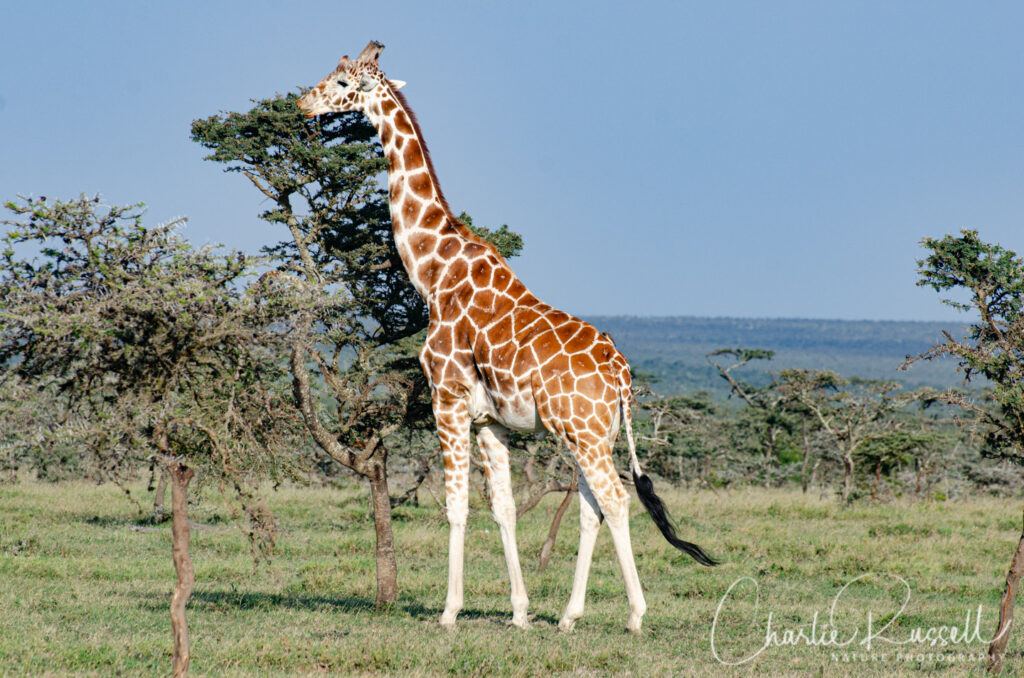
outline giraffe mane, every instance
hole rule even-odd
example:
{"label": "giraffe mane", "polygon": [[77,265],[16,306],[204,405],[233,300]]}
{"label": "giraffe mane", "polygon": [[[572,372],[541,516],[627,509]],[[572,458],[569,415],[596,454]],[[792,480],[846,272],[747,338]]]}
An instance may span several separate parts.
{"label": "giraffe mane", "polygon": [[438,181],[430,153],[422,133],[416,114],[410,106],[403,93],[391,86],[390,82],[385,76],[384,81],[389,91],[400,104],[407,114],[418,140],[424,156],[427,171],[432,181],[438,197],[446,216],[461,237],[485,247],[490,251],[503,263],[508,264],[494,245],[473,233],[463,221],[454,215],[442,190]]}

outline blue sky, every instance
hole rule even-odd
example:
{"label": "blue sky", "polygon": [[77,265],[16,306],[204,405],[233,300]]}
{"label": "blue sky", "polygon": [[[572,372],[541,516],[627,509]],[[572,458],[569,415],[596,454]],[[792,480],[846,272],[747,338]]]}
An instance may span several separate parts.
{"label": "blue sky", "polygon": [[490,227],[506,223],[524,235],[526,248],[511,265],[538,296],[577,315],[611,314],[926,320],[955,318],[933,292],[914,287],[919,238],[976,227],[984,238],[1022,252],[1024,241],[1024,4],[928,2],[518,2],[505,4],[460,2],[40,2],[7,5],[0,51],[0,196],[102,194],[110,203],[147,202],[152,224],[188,214],[187,237],[253,251],[281,236],[258,220],[263,198],[241,177],[202,160],[203,150],[188,139],[191,120],[226,110],[246,110],[250,100],[315,84],[343,54],[356,55],[370,38],[387,45],[380,64],[390,77],[407,81],[406,96],[419,118],[451,207]]}

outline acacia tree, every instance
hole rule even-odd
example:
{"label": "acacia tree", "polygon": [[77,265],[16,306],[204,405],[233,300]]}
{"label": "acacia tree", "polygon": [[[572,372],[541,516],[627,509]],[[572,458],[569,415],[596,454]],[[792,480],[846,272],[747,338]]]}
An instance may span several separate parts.
{"label": "acacia tree", "polygon": [[0,419],[3,423],[3,429],[0,433],[0,482],[15,482],[22,470],[32,470],[37,479],[50,481],[79,476],[89,472],[83,469],[83,462],[94,461],[79,454],[79,445],[60,434],[69,417],[66,402],[56,392],[54,385],[43,380],[28,380],[8,373],[0,381]]}
{"label": "acacia tree", "polygon": [[[921,430],[900,430],[888,435],[870,440],[861,448],[859,457],[869,468],[873,476],[871,483],[871,499],[876,501],[880,499],[882,486],[882,475],[916,462],[920,464],[921,458],[939,437],[932,433]],[[920,493],[920,477],[916,478],[915,499]]]}
{"label": "acacia tree", "polygon": [[[747,422],[759,440],[764,456],[764,480],[766,486],[771,482],[771,470],[781,462],[780,453],[783,437],[796,429],[792,410],[795,403],[777,389],[774,376],[770,385],[760,387],[741,382],[731,373],[754,360],[771,360],[774,356],[774,351],[763,349],[748,349],[740,347],[717,350],[705,355],[706,359],[729,385],[731,393],[739,397],[747,407]],[[809,457],[809,446],[805,445],[801,469],[802,483],[805,493],[807,485],[806,475]],[[733,360],[727,367],[715,359],[726,355]]]}
{"label": "acacia tree", "polygon": [[[228,112],[192,122],[192,139],[212,152],[205,158],[226,164],[226,171],[243,174],[271,204],[260,218],[287,231],[288,238],[266,248],[277,270],[273,280],[278,291],[292,289],[308,302],[292,313],[285,324],[291,339],[290,366],[296,400],[305,425],[318,446],[332,458],[366,479],[370,486],[376,534],[377,605],[392,604],[397,597],[397,574],[391,526],[391,503],[387,473],[388,438],[403,428],[432,426],[428,389],[417,360],[417,335],[427,327],[428,309],[408,280],[393,241],[386,191],[378,179],[387,167],[373,128],[358,114],[331,115],[308,121],[295,104],[296,94],[258,101],[247,113]],[[472,230],[494,242],[505,257],[513,256],[523,245],[518,235],[503,227],[493,233],[478,227]]]}
{"label": "acacia tree", "polygon": [[[1024,261],[1014,251],[982,241],[976,230],[962,230],[959,236],[947,235],[940,239],[924,238],[921,245],[930,252],[926,258],[918,261],[919,286],[930,287],[940,293],[955,292],[967,295],[968,302],[943,297],[942,302],[960,311],[978,313],[977,319],[969,325],[967,335],[961,338],[944,331],[945,341],[934,346],[924,354],[908,359],[905,366],[916,360],[949,356],[955,359],[967,382],[978,376],[986,378],[991,386],[987,404],[980,404],[969,394],[952,390],[942,395],[943,400],[973,413],[973,424],[984,434],[983,454],[1009,459],[1018,463],[1024,462]],[[1024,570],[1024,538],[1022,534],[1007,577],[995,639],[989,649],[989,671],[999,671],[1007,644],[1017,586]]]}
{"label": "acacia tree", "polygon": [[[645,458],[644,466],[662,475],[680,481],[692,476],[696,477],[697,482],[715,491],[719,481],[729,482],[728,474],[742,467],[743,463],[734,457],[728,443],[729,425],[723,416],[722,409],[711,402],[706,391],[690,395],[662,397],[649,390],[646,398],[638,399],[639,408],[648,414],[635,422],[637,446]],[[728,470],[727,474],[717,474],[712,468],[712,460]]]}
{"label": "acacia tree", "polygon": [[979,313],[977,321],[969,325],[966,337],[955,337],[948,331],[944,332],[945,341],[934,346],[924,354],[908,359],[907,365],[914,361],[949,356],[955,359],[967,383],[979,376],[984,377],[991,386],[989,397],[992,407],[980,406],[970,394],[952,391],[943,395],[944,400],[973,412],[984,439],[983,453],[1024,463],[1024,261],[1012,251],[981,241],[976,230],[964,230],[959,237],[948,235],[941,239],[924,238],[921,244],[932,252],[927,258],[918,261],[920,277],[916,285],[930,287],[941,293],[952,291],[965,292],[969,295],[968,303],[944,297],[941,302],[960,311]]}
{"label": "acacia tree", "polygon": [[806,369],[790,369],[779,372],[776,388],[786,399],[803,407],[830,442],[834,453],[843,466],[841,501],[845,504],[851,500],[856,458],[870,445],[900,434],[904,423],[895,415],[919,396],[915,393],[901,393],[898,383],[872,380],[844,379],[834,372]]}
{"label": "acacia tree", "polygon": [[[178,580],[171,601],[174,676],[187,674],[191,647],[185,610],[194,583],[186,490],[197,471],[236,491],[257,529],[249,535],[268,529],[272,520],[252,498],[252,485],[260,479],[287,473],[291,459],[279,450],[298,430],[283,387],[281,363],[267,346],[275,340],[263,309],[243,288],[255,261],[239,253],[220,254],[210,248],[194,249],[175,234],[176,223],[149,229],[141,224],[141,206],[107,207],[97,198],[82,197],[66,202],[38,198],[6,203],[16,218],[4,219],[0,276],[0,381],[6,389],[42,392],[59,407],[47,416],[45,430],[13,432],[33,440],[78,441],[91,462],[85,467],[94,478],[108,480],[135,476],[149,458],[158,459],[172,479],[172,553]],[[17,417],[4,423],[32,425],[33,418]]]}

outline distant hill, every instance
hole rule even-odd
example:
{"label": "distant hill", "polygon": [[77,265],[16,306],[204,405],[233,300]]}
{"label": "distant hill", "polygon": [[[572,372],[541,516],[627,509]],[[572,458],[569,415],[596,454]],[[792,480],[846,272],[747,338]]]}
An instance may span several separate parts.
{"label": "distant hill", "polygon": [[705,354],[720,348],[761,348],[776,351],[772,361],[756,361],[733,374],[751,383],[766,382],[765,372],[795,367],[833,370],[844,376],[896,380],[909,389],[925,386],[940,388],[961,385],[962,377],[950,360],[917,363],[907,371],[896,370],[907,356],[920,354],[943,339],[942,330],[948,330],[956,337],[963,336],[966,326],[953,323],[931,322],[664,317],[593,316],[585,318],[602,331],[609,332],[636,371],[652,374],[661,379],[654,387],[659,394],[668,395],[705,390],[724,396],[728,389],[716,371],[705,359]]}

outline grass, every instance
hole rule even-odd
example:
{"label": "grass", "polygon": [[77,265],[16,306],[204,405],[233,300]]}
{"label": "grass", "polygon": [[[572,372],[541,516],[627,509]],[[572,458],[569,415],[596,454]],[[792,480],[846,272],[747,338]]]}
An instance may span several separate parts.
{"label": "grass", "polygon": [[[192,508],[193,519],[212,528],[192,531],[197,583],[188,611],[192,636],[193,676],[362,675],[715,675],[796,676],[983,675],[986,644],[976,640],[936,648],[924,643],[860,645],[871,612],[873,628],[891,621],[884,635],[894,640],[964,622],[982,606],[980,632],[985,640],[993,631],[1004,577],[1019,536],[1020,502],[989,498],[930,504],[858,505],[848,509],[795,491],[747,489],[720,496],[702,492],[664,492],[666,501],[681,522],[681,533],[724,561],[718,568],[703,568],[669,548],[634,500],[633,543],[649,609],[640,638],[624,633],[628,608],[607,531],[599,537],[584,615],[571,635],[556,630],[572,581],[577,533],[574,511],[567,517],[547,571],[538,575],[535,562],[558,498],[552,497],[522,519],[518,535],[535,622],[528,632],[505,627],[511,614],[500,538],[487,510],[475,505],[467,531],[466,605],[455,633],[435,624],[445,602],[447,526],[437,506],[401,507],[395,515],[401,598],[389,611],[374,611],[373,531],[366,494],[359,490],[288,488],[267,494],[282,529],[273,563],[256,566],[228,508],[209,492]],[[0,487],[0,675],[167,675],[170,667],[169,595],[174,581],[168,526],[146,529],[137,506],[111,486],[24,483]],[[801,630],[809,634],[817,611],[819,636],[839,591],[836,626],[842,639],[857,631],[856,641],[844,649],[784,640]],[[1007,675],[1024,673],[1024,636],[1016,631],[1005,664]],[[711,649],[712,626],[718,655],[729,662],[752,656],[764,644],[769,614],[778,642],[736,667],[719,663]],[[898,615],[904,580],[910,589],[910,602]],[[842,587],[864,573],[877,573],[846,587]]]}

